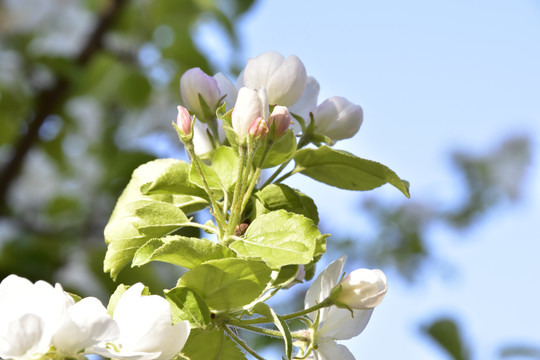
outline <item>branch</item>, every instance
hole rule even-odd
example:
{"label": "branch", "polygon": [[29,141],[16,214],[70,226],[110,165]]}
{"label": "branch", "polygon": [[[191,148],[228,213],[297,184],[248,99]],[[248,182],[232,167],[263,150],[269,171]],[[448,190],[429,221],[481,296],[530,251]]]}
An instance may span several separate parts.
{"label": "branch", "polygon": [[[35,110],[29,117],[26,129],[17,141],[12,152],[12,156],[7,162],[0,174],[0,214],[7,210],[7,205],[6,196],[9,187],[18,174],[21,168],[25,158],[31,148],[38,140],[39,130],[46,118],[65,102],[65,96],[71,85],[67,79],[63,77],[57,77],[53,86],[38,93],[36,97]],[[93,31],[79,54],[74,61],[77,66],[84,67],[96,52],[102,49],[103,43],[102,42],[104,35],[109,29],[127,2],[127,0],[111,0],[109,5],[102,14]]]}

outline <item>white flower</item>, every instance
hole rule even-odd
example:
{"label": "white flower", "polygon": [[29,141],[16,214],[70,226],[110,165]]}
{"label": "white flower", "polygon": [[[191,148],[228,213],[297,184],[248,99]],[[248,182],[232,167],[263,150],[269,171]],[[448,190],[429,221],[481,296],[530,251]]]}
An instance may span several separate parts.
{"label": "white flower", "polygon": [[80,351],[95,345],[101,342],[113,340],[117,338],[119,334],[119,330],[115,321],[110,317],[105,308],[99,300],[93,297],[89,297],[81,300],[68,308],[58,329],[55,333],[52,339],[52,343],[56,348],[58,352],[66,356],[74,357]]}
{"label": "white flower", "polygon": [[[181,97],[185,107],[201,121],[206,122],[215,117],[215,111],[218,107],[221,96],[221,92],[218,86],[217,80],[203,72],[200,68],[192,68],[185,72],[180,79],[180,89]],[[201,99],[202,99],[205,104],[201,104]]]}
{"label": "white flower", "polygon": [[239,91],[236,103],[231,116],[232,126],[237,135],[240,140],[246,139],[250,127],[253,123],[261,118],[265,120],[268,118],[269,107],[265,89],[261,88],[254,90],[243,86]]}
{"label": "white flower", "polygon": [[342,304],[353,309],[368,310],[380,304],[387,291],[387,283],[385,274],[380,269],[357,269],[350,273],[340,282],[341,290],[337,299],[336,303]]}
{"label": "white flower", "polygon": [[291,55],[286,59],[278,53],[274,52],[266,52],[253,59],[248,60],[247,64],[239,78],[238,87],[244,86],[253,89],[263,87],[267,90],[269,104],[276,105],[290,106],[300,99],[305,87],[307,77],[305,67],[298,57]]}
{"label": "white flower", "polygon": [[[312,352],[308,359],[321,360],[331,360],[335,359],[346,360],[354,360],[355,358],[345,346],[336,343],[336,340],[345,340],[350,339],[358,335],[364,330],[368,323],[374,309],[364,310],[352,310],[352,315],[350,310],[331,306],[332,307],[319,309],[319,328],[314,333],[316,348]],[[345,257],[341,257],[329,265],[316,279],[312,284],[305,297],[305,308],[311,307],[321,302],[330,296],[332,289],[337,285],[342,273]],[[317,311],[309,314],[312,321],[317,321]]]}
{"label": "white flower", "polygon": [[230,110],[234,107],[238,94],[238,90],[234,84],[224,75],[222,73],[218,73],[213,76],[216,81],[222,97],[225,96],[223,101],[227,104],[225,105],[226,111]]}
{"label": "white flower", "polygon": [[59,283],[54,287],[43,281],[39,281],[34,284],[27,279],[11,274],[0,283],[0,357],[7,359],[30,359],[44,354],[48,351],[51,344],[51,340],[67,308],[74,301],[63,290]]}
{"label": "white flower", "polygon": [[199,156],[203,155],[215,149],[210,138],[208,127],[204,124],[200,123],[199,121],[195,121],[193,125],[193,140],[192,138],[195,154]]}
{"label": "white flower", "polygon": [[143,296],[144,284],[138,283],[129,288],[120,298],[114,310],[113,318],[119,326],[120,336],[111,344],[101,344],[93,348],[96,354],[115,359],[146,360],[168,360],[175,356],[183,347],[190,333],[189,321],[185,321],[172,325],[170,304],[163,298],[156,295]]}
{"label": "white flower", "polygon": [[[310,123],[310,116],[309,114],[313,112],[317,106],[318,97],[320,89],[320,86],[316,79],[310,76],[307,79],[305,88],[303,93],[299,100],[289,107],[289,110],[291,113],[301,117],[304,121],[306,126]],[[293,121],[293,123],[291,127],[296,134],[301,133],[301,126],[297,121]]]}
{"label": "white flower", "polygon": [[334,141],[350,138],[357,133],[363,121],[363,112],[361,107],[350,102],[346,98],[335,96],[326,100],[313,111],[313,115],[315,124],[315,132],[325,135]]}

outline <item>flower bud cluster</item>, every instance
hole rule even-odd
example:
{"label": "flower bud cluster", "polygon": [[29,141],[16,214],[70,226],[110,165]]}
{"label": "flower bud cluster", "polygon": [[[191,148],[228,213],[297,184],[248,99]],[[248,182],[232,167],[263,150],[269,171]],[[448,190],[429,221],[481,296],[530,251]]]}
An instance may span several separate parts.
{"label": "flower bud cluster", "polygon": [[109,358],[139,360],[146,359],[168,360],[175,356],[182,348],[190,332],[189,322],[185,321],[171,326],[171,311],[169,303],[157,295],[141,296],[145,286],[139,282],[126,290],[117,302],[112,318],[98,299],[91,297],[84,298],[77,302],[57,284],[54,287],[43,281],[33,283],[26,279],[12,274],[0,283],[0,357],[4,359],[33,359],[43,357],[48,354],[58,359],[67,358],[75,358],[87,354],[97,354]]}
{"label": "flower bud cluster", "polygon": [[[361,107],[340,96],[331,97],[317,106],[320,87],[316,79],[308,75],[305,66],[298,57],[292,55],[286,58],[277,52],[267,52],[249,60],[240,75],[235,86],[227,77],[219,73],[211,77],[198,68],[189,69],[180,79],[180,91],[185,108],[204,124],[209,124],[216,119],[216,110],[225,102],[225,111],[233,109],[232,118],[232,126],[240,142],[245,141],[248,135],[262,138],[272,129],[271,136],[275,138],[280,137],[291,127],[295,133],[307,133],[331,143],[351,137],[358,131],[363,121],[363,112]],[[206,134],[206,125],[202,126],[196,124],[193,128],[195,138],[199,138],[194,148],[197,154],[201,154],[212,149],[215,143]],[[274,109],[269,117],[269,107]]]}

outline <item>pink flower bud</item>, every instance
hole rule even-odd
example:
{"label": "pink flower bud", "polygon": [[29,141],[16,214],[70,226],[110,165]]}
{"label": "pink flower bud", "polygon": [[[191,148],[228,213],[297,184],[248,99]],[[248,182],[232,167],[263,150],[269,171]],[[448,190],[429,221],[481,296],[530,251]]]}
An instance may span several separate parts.
{"label": "pink flower bud", "polygon": [[268,126],[264,118],[260,117],[259,117],[251,124],[248,130],[248,132],[254,139],[263,138],[268,132]]}
{"label": "pink flower bud", "polygon": [[178,113],[177,118],[176,124],[179,129],[186,135],[189,135],[191,131],[191,122],[192,120],[190,115],[187,109],[181,106],[177,106]]}
{"label": "pink flower bud", "polygon": [[283,106],[275,106],[275,107],[270,116],[268,121],[269,127],[275,122],[274,135],[276,138],[281,136],[285,131],[287,131],[291,122],[291,116],[287,108]]}
{"label": "pink flower bud", "polygon": [[379,269],[372,270],[368,269],[357,269],[345,277],[340,283],[341,289],[335,302],[337,306],[342,305],[353,309],[364,310],[371,309],[380,304],[387,291],[387,283],[385,274]]}

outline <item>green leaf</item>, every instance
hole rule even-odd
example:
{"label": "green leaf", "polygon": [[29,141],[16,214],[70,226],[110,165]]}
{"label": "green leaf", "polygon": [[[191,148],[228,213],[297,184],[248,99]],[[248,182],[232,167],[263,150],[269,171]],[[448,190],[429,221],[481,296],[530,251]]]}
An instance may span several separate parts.
{"label": "green leaf", "polygon": [[470,357],[468,351],[462,343],[459,329],[453,320],[443,318],[437,320],[428,326],[423,327],[423,331],[429,336],[451,355],[452,359],[459,360],[468,360]]}
{"label": "green leaf", "polygon": [[307,264],[313,259],[315,250],[317,246],[317,239],[322,235],[312,221],[301,215],[290,213],[284,210],[279,210],[270,212],[256,218],[250,225],[245,234],[244,239],[233,242],[230,246],[239,256],[261,258],[272,268],[278,268],[285,265],[296,264]]}
{"label": "green leaf", "polygon": [[277,273],[275,277],[273,275],[272,287],[280,287],[285,286],[291,283],[296,277],[298,273],[299,267],[298,265],[287,265],[282,267]]}
{"label": "green leaf", "polygon": [[291,212],[303,215],[312,220],[317,225],[319,221],[319,218],[317,208],[313,200],[306,195],[284,184],[270,184],[257,192],[255,195],[256,200],[255,205],[255,214],[254,218],[271,211],[282,209]]}
{"label": "green leaf", "polygon": [[191,330],[189,337],[182,351],[182,355],[188,359],[221,360],[246,360],[245,356],[233,340],[226,336],[223,330],[216,328],[211,330],[195,329]]}
{"label": "green leaf", "polygon": [[391,170],[387,167],[379,163],[357,157],[349,152],[333,149],[327,146],[322,146],[316,149],[302,149],[296,152],[294,159],[296,163],[296,171],[301,173],[323,183],[340,188],[350,190],[371,190],[387,183],[391,184],[401,191],[405,196],[410,197],[409,192],[409,185],[407,181],[402,180]]}
{"label": "green leaf", "polygon": [[165,296],[171,305],[172,317],[173,324],[184,320],[188,320],[193,328],[202,328],[207,326],[210,322],[210,312],[208,307],[202,298],[197,293],[186,287],[177,287],[170,290],[164,290]]}
{"label": "green leaf", "polygon": [[254,312],[262,315],[273,322],[276,326],[283,336],[284,341],[286,358],[291,360],[292,356],[292,338],[288,324],[278,315],[267,304],[260,302],[255,305],[253,309]]}
{"label": "green leaf", "polygon": [[246,305],[256,299],[264,290],[267,284],[270,280],[271,270],[267,265],[262,262],[254,260],[237,258],[230,258],[226,259],[209,261],[194,268],[183,275],[178,282],[178,286],[185,286],[194,290],[205,300],[209,307],[218,310],[228,310]]}
{"label": "green leaf", "polygon": [[237,169],[239,165],[239,160],[236,152],[230,147],[224,146],[220,146],[211,154],[212,167],[221,180],[221,183],[228,192],[232,192],[236,183],[237,179]]}
{"label": "green leaf", "polygon": [[189,181],[190,164],[183,161],[171,159],[161,160],[163,166],[154,174],[154,178],[150,181],[143,184],[140,188],[141,194],[146,195],[164,194],[172,196],[172,202],[186,213],[192,213],[202,209],[209,204],[208,196],[205,191],[198,186]]}
{"label": "green leaf", "polygon": [[152,239],[139,248],[134,256],[132,266],[141,266],[152,261],[161,261],[177,265],[189,269],[191,269],[200,264],[207,261],[212,260],[232,257],[236,257],[235,253],[223,245],[213,242],[209,240],[175,235],[171,235],[157,239]]}
{"label": "green leaf", "polygon": [[[280,165],[290,160],[293,156],[295,152],[297,147],[297,143],[296,138],[292,130],[288,130],[280,137],[273,143],[268,153],[263,165],[263,168],[269,168]],[[265,142],[259,148],[255,156],[254,161],[257,165],[268,140],[269,139],[265,139]]]}
{"label": "green leaf", "polygon": [[110,273],[114,280],[121,269],[130,262],[137,249],[149,240],[163,236],[183,226],[188,220],[184,212],[175,205],[173,196],[164,194],[143,195],[140,189],[143,184],[152,183],[162,172],[167,170],[174,160],[156,160],[140,166],[134,171],[131,179],[118,201],[104,232],[105,240],[108,245],[104,263],[104,270]]}
{"label": "green leaf", "polygon": [[[214,169],[203,162],[199,160],[199,164],[203,175],[209,188],[212,190],[221,191],[223,188],[219,177]],[[200,175],[196,165],[192,162],[190,171],[189,176],[190,181],[204,190],[204,185],[203,180]]]}

